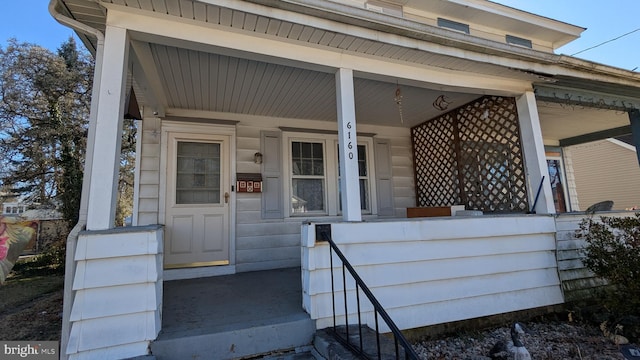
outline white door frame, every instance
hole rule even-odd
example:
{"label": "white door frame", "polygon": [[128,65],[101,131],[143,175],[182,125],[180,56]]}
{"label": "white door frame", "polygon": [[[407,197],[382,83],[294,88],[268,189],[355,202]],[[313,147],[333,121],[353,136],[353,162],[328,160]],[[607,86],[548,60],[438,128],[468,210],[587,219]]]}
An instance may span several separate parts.
{"label": "white door frame", "polygon": [[[167,199],[166,200],[168,168],[168,149],[169,133],[179,133],[195,135],[201,134],[212,135],[224,135],[229,137],[229,184],[234,185],[236,174],[236,130],[235,125],[207,124],[192,123],[177,121],[163,120],[161,124],[162,130],[161,137],[159,193],[161,195],[159,201],[159,221],[163,224],[165,223]],[[236,192],[228,189],[230,195],[229,202],[229,265],[175,269],[166,269],[163,273],[164,281],[230,274],[235,273],[236,255]]]}

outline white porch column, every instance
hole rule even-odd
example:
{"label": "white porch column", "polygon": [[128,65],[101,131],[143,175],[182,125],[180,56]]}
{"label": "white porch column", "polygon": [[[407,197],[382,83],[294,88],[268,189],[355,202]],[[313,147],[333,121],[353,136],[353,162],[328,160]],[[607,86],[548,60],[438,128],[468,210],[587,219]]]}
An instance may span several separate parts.
{"label": "white porch column", "polygon": [[542,134],[535,96],[534,92],[528,91],[516,99],[522,143],[526,172],[529,183],[530,197],[530,207],[533,207],[540,184],[543,176],[545,177],[538,198],[534,211],[539,214],[550,214],[555,213],[555,208],[553,200],[546,159]]}
{"label": "white porch column", "polygon": [[123,123],[125,89],[129,47],[128,33],[126,29],[111,26],[107,26],[105,33],[104,60],[100,77],[95,138],[89,190],[87,221],[87,230],[100,230],[114,228],[114,223],[117,193],[117,187],[120,159],[121,135]]}
{"label": "white porch column", "polygon": [[638,161],[640,165],[640,110],[635,109],[628,112],[629,117],[631,126],[632,134],[633,145],[635,145]]}
{"label": "white porch column", "polygon": [[351,69],[340,68],[336,73],[337,109],[339,144],[340,174],[341,201],[343,217],[344,221],[361,221],[360,197],[358,163],[357,141],[355,107],[353,72]]}

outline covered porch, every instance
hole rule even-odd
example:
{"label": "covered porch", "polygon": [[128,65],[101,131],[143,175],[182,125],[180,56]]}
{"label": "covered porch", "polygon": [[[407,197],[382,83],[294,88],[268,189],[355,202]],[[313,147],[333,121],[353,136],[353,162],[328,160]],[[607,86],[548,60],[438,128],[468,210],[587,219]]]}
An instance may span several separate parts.
{"label": "covered porch", "polygon": [[[411,20],[382,19],[360,9],[347,9],[333,2],[319,1],[331,15],[328,19],[303,10],[304,3],[275,8],[258,1],[164,1],[164,10],[146,2],[90,1],[74,11],[76,18],[95,25],[97,40],[86,38],[96,49],[96,78],[83,204],[84,243],[107,247],[113,224],[121,121],[127,96],[134,92],[142,110],[138,142],[133,228],[121,230],[122,238],[146,225],[155,225],[148,242],[123,242],[127,250],[104,261],[96,250],[88,259],[72,253],[68,274],[71,280],[87,275],[82,264],[112,264],[128,270],[131,256],[143,257],[148,275],[143,281],[125,273],[109,284],[100,270],[90,273],[101,293],[114,293],[110,286],[120,286],[121,303],[126,307],[128,285],[141,283],[146,332],[134,342],[118,333],[119,327],[137,314],[95,313],[65,319],[71,345],[65,348],[72,358],[91,358],[94,354],[127,355],[145,353],[151,340],[158,352],[174,346],[177,338],[188,339],[179,348],[186,352],[194,342],[212,341],[208,350],[231,356],[241,353],[222,333],[273,326],[285,317],[306,341],[308,329],[328,327],[328,257],[325,246],[316,242],[311,229],[318,223],[331,223],[340,244],[382,294],[384,304],[395,312],[403,329],[564,302],[557,270],[553,195],[544,147],[559,147],[568,139],[638,124],[636,92],[615,93],[630,82],[617,72],[594,74],[564,67],[560,57],[501,46],[489,53],[473,51],[485,43],[470,44],[457,36],[454,44]],[[473,112],[474,129],[450,134],[437,126],[432,132],[433,144],[415,150],[411,129],[487,99],[507,99],[509,110],[507,116],[488,105]],[[407,220],[407,207],[461,205],[482,208],[488,216]],[[442,163],[464,154],[471,155],[450,172],[434,169],[424,177],[415,174],[426,166],[416,154],[447,141],[465,143],[464,147],[443,150]],[[606,99],[582,100],[576,109],[566,104],[576,91],[588,91],[589,83],[573,83],[530,69],[530,64],[564,76],[612,81]],[[79,283],[66,293],[69,314],[83,309],[81,299],[95,290]],[[195,279],[232,274],[239,280],[246,271],[261,279],[258,284],[230,282],[221,276],[211,281]],[[494,134],[487,138],[482,124],[499,117],[500,126],[485,131],[495,134],[509,127],[509,144]],[[240,180],[261,179],[260,192],[240,192]],[[462,197],[427,199],[430,191],[451,190]],[[364,26],[355,16],[384,24],[385,31]],[[99,328],[108,322],[112,331],[100,341],[94,341]],[[439,172],[444,186],[434,187],[426,180]],[[295,288],[274,283],[283,274]],[[204,144],[207,155],[187,151]],[[259,343],[270,343],[269,331],[263,331]],[[538,97],[540,83],[553,90]],[[186,187],[179,180],[184,174],[191,176]],[[310,156],[295,148],[319,150]],[[606,104],[625,100],[622,109]],[[215,164],[215,170],[205,174],[206,164]],[[348,13],[336,15],[333,5]],[[519,148],[519,156],[512,157],[512,148]],[[504,185],[513,180],[515,188]]]}
{"label": "covered porch", "polygon": [[301,268],[287,268],[272,270],[241,273],[214,277],[168,281],[164,283],[163,326],[158,338],[151,344],[151,351],[157,359],[200,358],[232,359],[279,350],[309,352],[315,331],[315,323],[302,308]]}

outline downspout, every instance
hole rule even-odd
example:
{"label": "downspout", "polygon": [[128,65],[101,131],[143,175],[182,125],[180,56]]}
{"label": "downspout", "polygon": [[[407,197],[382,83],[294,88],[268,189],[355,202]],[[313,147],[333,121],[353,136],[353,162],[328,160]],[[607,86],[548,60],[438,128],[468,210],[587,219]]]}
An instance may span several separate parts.
{"label": "downspout", "polygon": [[94,150],[93,145],[96,135],[97,107],[99,100],[100,76],[102,69],[104,45],[104,34],[98,30],[60,13],[56,9],[57,0],[50,0],[48,9],[51,16],[63,25],[83,33],[94,36],[97,40],[91,102],[89,118],[89,125],[87,137],[87,145],[78,222],[67,236],[65,266],[63,312],[60,351],[60,359],[64,360],[68,359],[67,350],[71,330],[70,317],[74,298],[73,284],[76,268],[76,264],[74,260],[77,242],[80,232],[85,229],[88,210],[88,194]]}

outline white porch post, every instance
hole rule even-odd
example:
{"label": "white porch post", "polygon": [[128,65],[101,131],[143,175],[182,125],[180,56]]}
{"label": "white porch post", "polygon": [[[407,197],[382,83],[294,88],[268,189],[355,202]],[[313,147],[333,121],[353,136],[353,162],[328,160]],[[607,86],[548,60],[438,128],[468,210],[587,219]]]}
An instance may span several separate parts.
{"label": "white porch post", "polygon": [[340,68],[336,73],[337,107],[339,142],[340,174],[341,201],[343,217],[344,221],[361,221],[360,197],[358,163],[357,141],[355,107],[353,72],[351,69]]}
{"label": "white porch post", "polygon": [[628,112],[629,119],[631,124],[632,136],[633,145],[635,145],[638,161],[640,165],[640,110],[635,109]]}
{"label": "white porch post", "polygon": [[530,196],[530,207],[533,207],[543,175],[545,177],[538,198],[534,211],[539,214],[551,214],[555,213],[555,208],[553,200],[546,159],[542,134],[535,96],[534,92],[528,91],[516,99],[522,143],[522,149],[525,162],[526,171],[529,182]]}
{"label": "white porch post", "polygon": [[129,48],[128,34],[126,29],[115,27],[108,25],[105,32],[104,59],[99,85],[99,101],[97,109],[96,132],[94,147],[89,190],[87,221],[87,230],[100,230],[113,228],[114,224],[117,193],[117,186],[120,160],[121,134],[123,123],[125,87]]}

